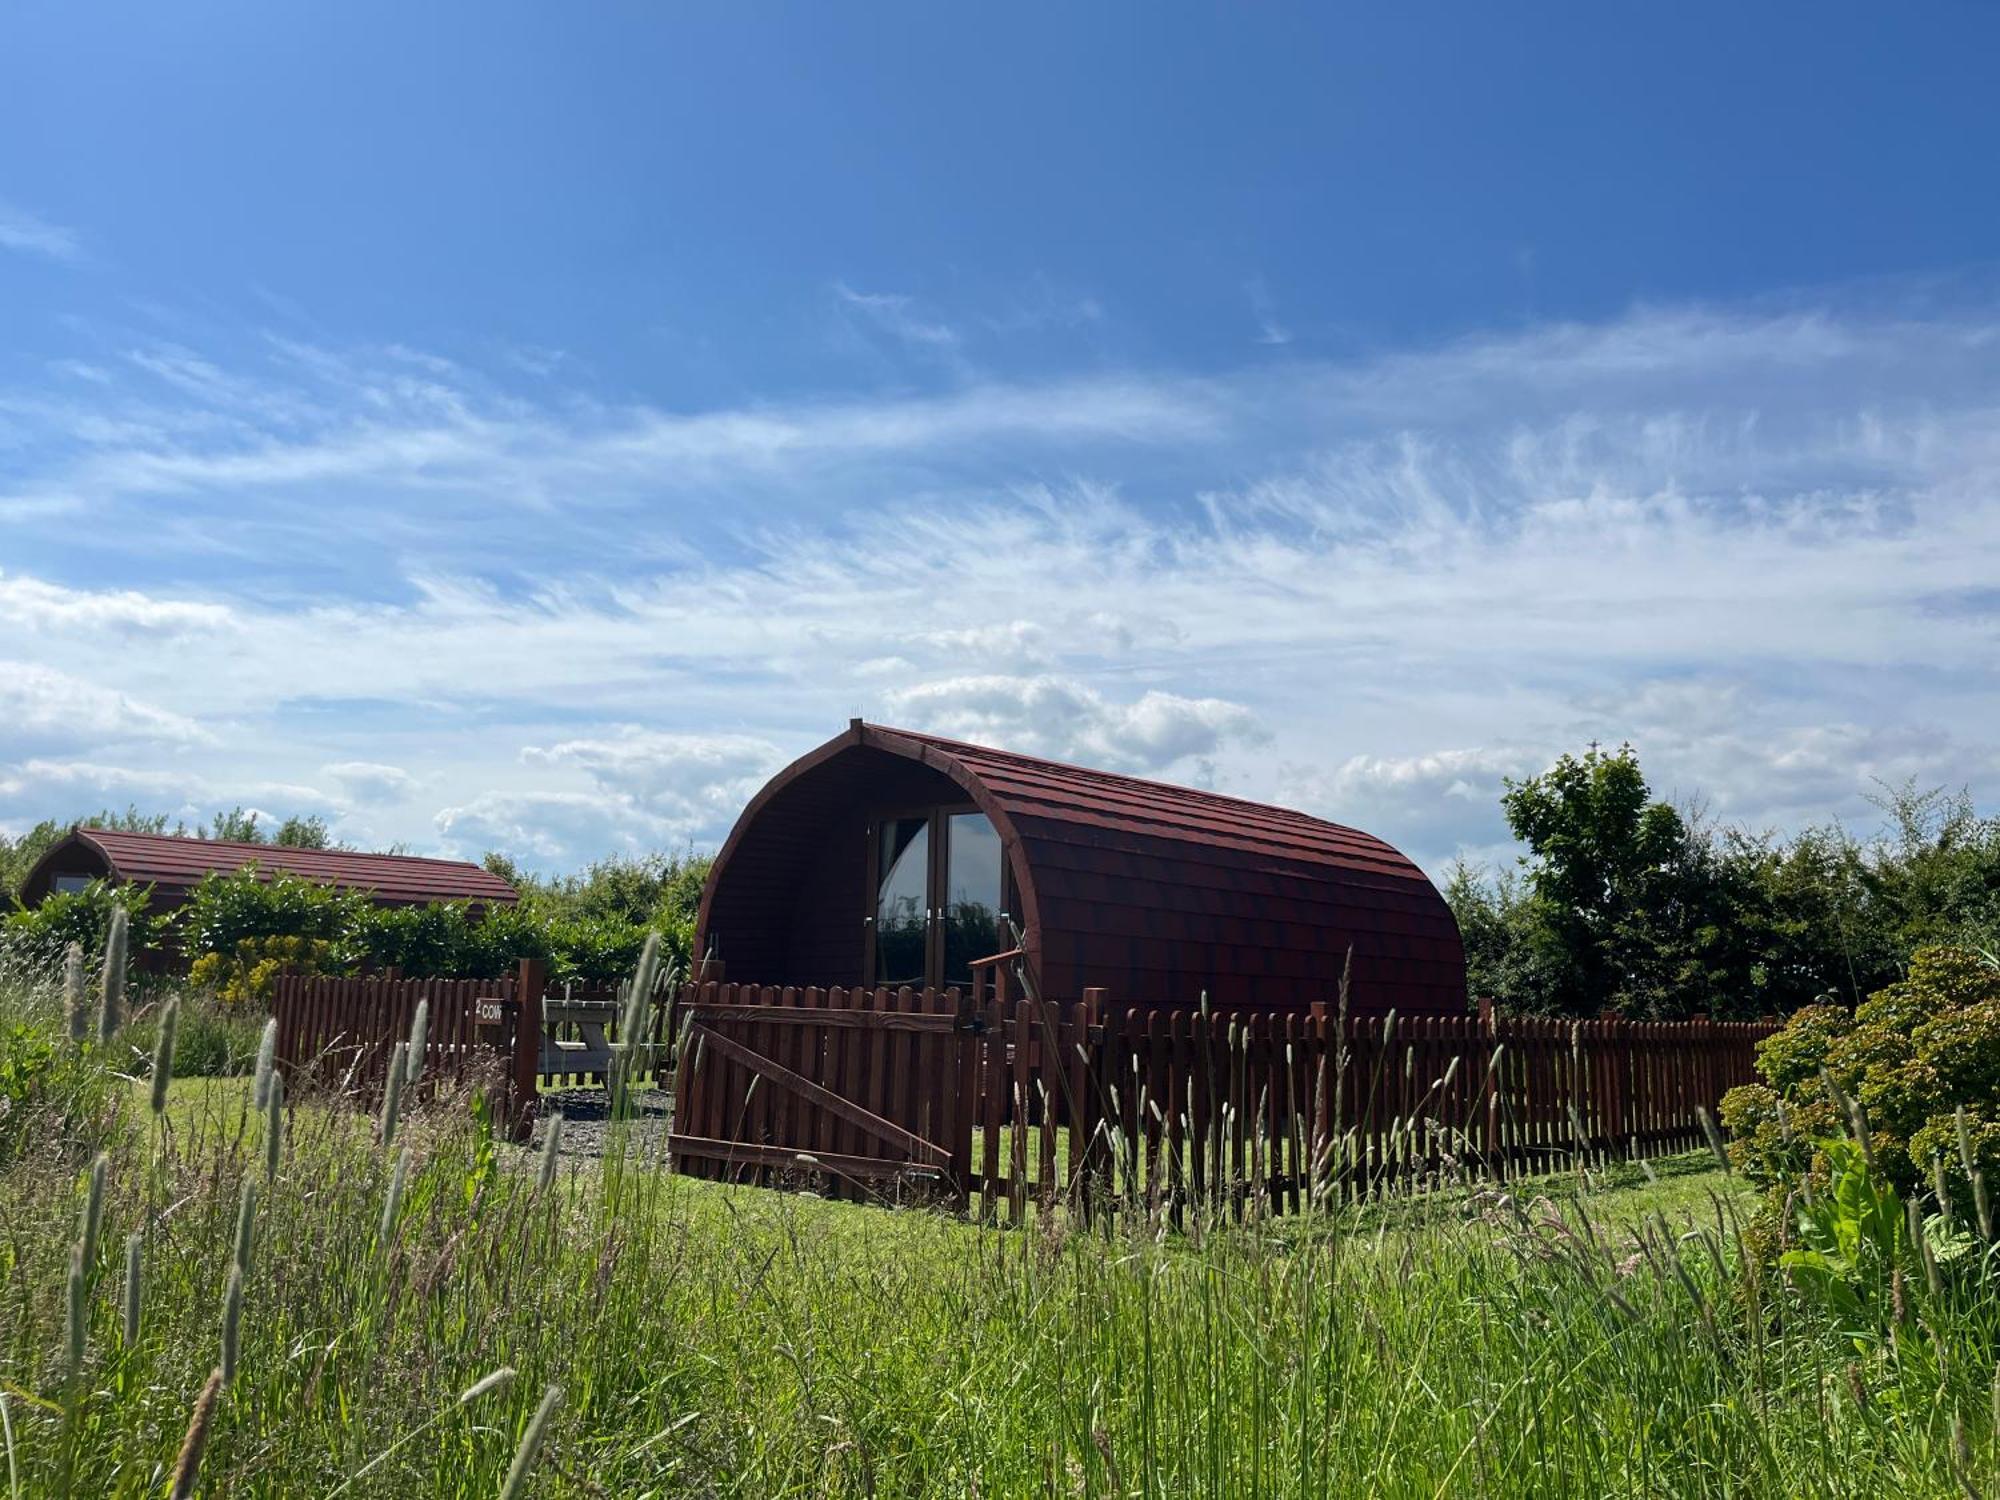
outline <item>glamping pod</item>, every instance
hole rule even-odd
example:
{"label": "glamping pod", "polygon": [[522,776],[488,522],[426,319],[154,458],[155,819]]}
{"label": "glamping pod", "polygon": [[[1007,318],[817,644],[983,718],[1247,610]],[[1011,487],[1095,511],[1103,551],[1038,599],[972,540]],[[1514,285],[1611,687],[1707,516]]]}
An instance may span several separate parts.
{"label": "glamping pod", "polygon": [[730,981],[776,986],[962,984],[974,960],[1012,947],[1015,927],[1042,995],[1063,999],[1100,986],[1113,1006],[1195,1006],[1276,1011],[1335,1005],[1351,952],[1350,1008],[1359,1013],[1460,1014],[1468,1008],[1463,949],[1453,914],[1430,880],[1408,859],[1374,836],[1286,809],[859,722],[782,771],[749,802],[714,864],[702,900],[695,951],[720,961]]}
{"label": "glamping pod", "polygon": [[248,843],[80,826],[52,846],[25,877],[20,894],[23,904],[34,906],[50,895],[79,890],[95,879],[151,887],[149,910],[156,913],[178,907],[205,876],[254,868],[262,879],[281,872],[331,886],[365,891],[376,905],[406,905],[459,900],[480,907],[514,904],[519,897],[509,882],[473,863],[419,857]]}

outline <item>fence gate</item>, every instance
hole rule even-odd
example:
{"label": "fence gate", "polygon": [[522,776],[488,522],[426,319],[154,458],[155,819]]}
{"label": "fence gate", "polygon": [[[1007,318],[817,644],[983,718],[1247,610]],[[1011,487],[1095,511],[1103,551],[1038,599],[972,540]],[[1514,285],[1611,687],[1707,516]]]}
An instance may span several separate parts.
{"label": "fence gate", "polygon": [[770,988],[710,983],[691,987],[683,995],[671,1147],[676,1169],[692,1175],[773,1185],[815,1183],[834,1197],[916,1192],[964,1205],[971,1122],[966,1110],[974,1053],[957,991]]}

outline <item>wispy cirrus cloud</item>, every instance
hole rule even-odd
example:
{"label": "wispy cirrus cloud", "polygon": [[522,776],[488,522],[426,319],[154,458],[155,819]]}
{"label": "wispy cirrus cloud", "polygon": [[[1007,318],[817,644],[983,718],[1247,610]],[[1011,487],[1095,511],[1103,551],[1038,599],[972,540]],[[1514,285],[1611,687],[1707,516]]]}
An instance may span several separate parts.
{"label": "wispy cirrus cloud", "polygon": [[0,199],[0,249],[62,261],[73,261],[81,257],[81,239],[74,230],[51,222]]}
{"label": "wispy cirrus cloud", "polygon": [[[857,714],[1291,801],[1402,841],[1428,861],[1499,844],[1498,785],[1589,739],[1635,738],[1657,783],[1752,824],[1868,814],[1869,777],[1972,781],[1996,774],[2000,611],[1986,607],[2000,551],[2000,307],[1976,300],[1950,310],[1821,305],[1641,309],[1603,324],[1546,326],[1347,362],[1281,360],[1206,378],[1131,370],[681,413],[609,398],[542,373],[526,391],[454,357],[273,342],[234,360],[178,344],[72,395],[0,390],[15,436],[9,493],[64,504],[66,514],[0,508],[0,533],[72,566],[0,574],[0,617],[33,633],[27,663],[167,714],[212,740],[210,774],[296,785],[299,767],[326,767],[356,826],[422,844],[514,841],[563,860],[592,840],[716,838],[756,780]],[[62,798],[22,772],[28,742],[0,729],[1,817]]]}
{"label": "wispy cirrus cloud", "polygon": [[935,351],[954,350],[962,343],[959,331],[940,318],[923,314],[914,298],[906,294],[857,291],[844,283],[836,282],[834,289],[838,302],[892,337],[908,345]]}

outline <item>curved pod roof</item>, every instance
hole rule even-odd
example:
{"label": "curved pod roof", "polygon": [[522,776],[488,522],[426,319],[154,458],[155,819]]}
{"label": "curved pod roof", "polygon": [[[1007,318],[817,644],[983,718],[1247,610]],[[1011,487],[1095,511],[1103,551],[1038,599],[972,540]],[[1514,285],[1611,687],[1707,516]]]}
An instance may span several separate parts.
{"label": "curved pod roof", "polygon": [[[1467,1007],[1463,951],[1455,920],[1439,892],[1410,860],[1372,835],[1286,809],[857,721],[850,729],[779,773],[747,806],[711,872],[700,915],[702,951],[712,942],[733,979],[762,983],[852,983],[860,980],[852,936],[866,902],[850,833],[867,808],[955,800],[978,805],[999,831],[1019,896],[1030,957],[1049,996],[1071,997],[1088,985],[1107,988],[1112,1003],[1194,1004],[1205,992],[1216,1006],[1288,1008],[1335,1003],[1352,952],[1352,1006],[1374,1012],[1461,1013]],[[849,915],[818,912],[835,888]],[[787,921],[817,930],[805,938],[779,931]]]}
{"label": "curved pod roof", "polygon": [[121,882],[154,886],[164,893],[178,893],[194,886],[209,872],[231,873],[254,865],[263,876],[283,872],[337,887],[365,890],[383,904],[417,904],[457,900],[493,905],[514,903],[519,895],[507,881],[474,863],[410,856],[312,849],[83,827],[51,846],[22,883],[24,901],[45,895],[55,873],[85,868]]}

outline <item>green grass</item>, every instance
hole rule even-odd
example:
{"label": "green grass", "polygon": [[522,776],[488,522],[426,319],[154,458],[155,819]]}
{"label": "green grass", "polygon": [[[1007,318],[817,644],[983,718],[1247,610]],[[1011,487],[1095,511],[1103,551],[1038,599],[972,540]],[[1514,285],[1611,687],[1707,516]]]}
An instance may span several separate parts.
{"label": "green grass", "polygon": [[[1967,1283],[1896,1340],[1848,1340],[1760,1268],[1737,1232],[1754,1203],[1736,1182],[1685,1160],[1658,1165],[1659,1183],[1574,1174],[1275,1222],[1194,1222],[1181,1234],[1140,1218],[1081,1233],[1059,1214],[1023,1232],[985,1230],[947,1218],[690,1181],[620,1155],[567,1166],[541,1194],[534,1159],[489,1140],[463,1099],[439,1101],[403,1123],[411,1169],[386,1240],[380,1231],[394,1166],[363,1114],[294,1100],[277,1178],[264,1183],[264,1144],[244,1079],[177,1080],[163,1122],[149,1116],[143,1089],[108,1092],[110,1167],[103,1226],[84,1281],[85,1357],[67,1373],[66,1284],[90,1150],[75,1125],[53,1123],[34,1148],[0,1164],[0,1361],[20,1496],[162,1495],[200,1388],[216,1362],[243,1178],[259,1181],[235,1375],[217,1403],[201,1468],[203,1494],[496,1496],[530,1415],[551,1384],[563,1391],[526,1492],[537,1495],[1359,1496],[1955,1495],[1953,1421],[1982,1494],[1995,1470],[1990,1391],[2000,1317],[1989,1283]],[[143,1235],[143,1317],[135,1344],[120,1333],[127,1233]],[[459,1395],[501,1366],[517,1377],[463,1405]],[[25,1004],[0,986],[0,1020]]]}

